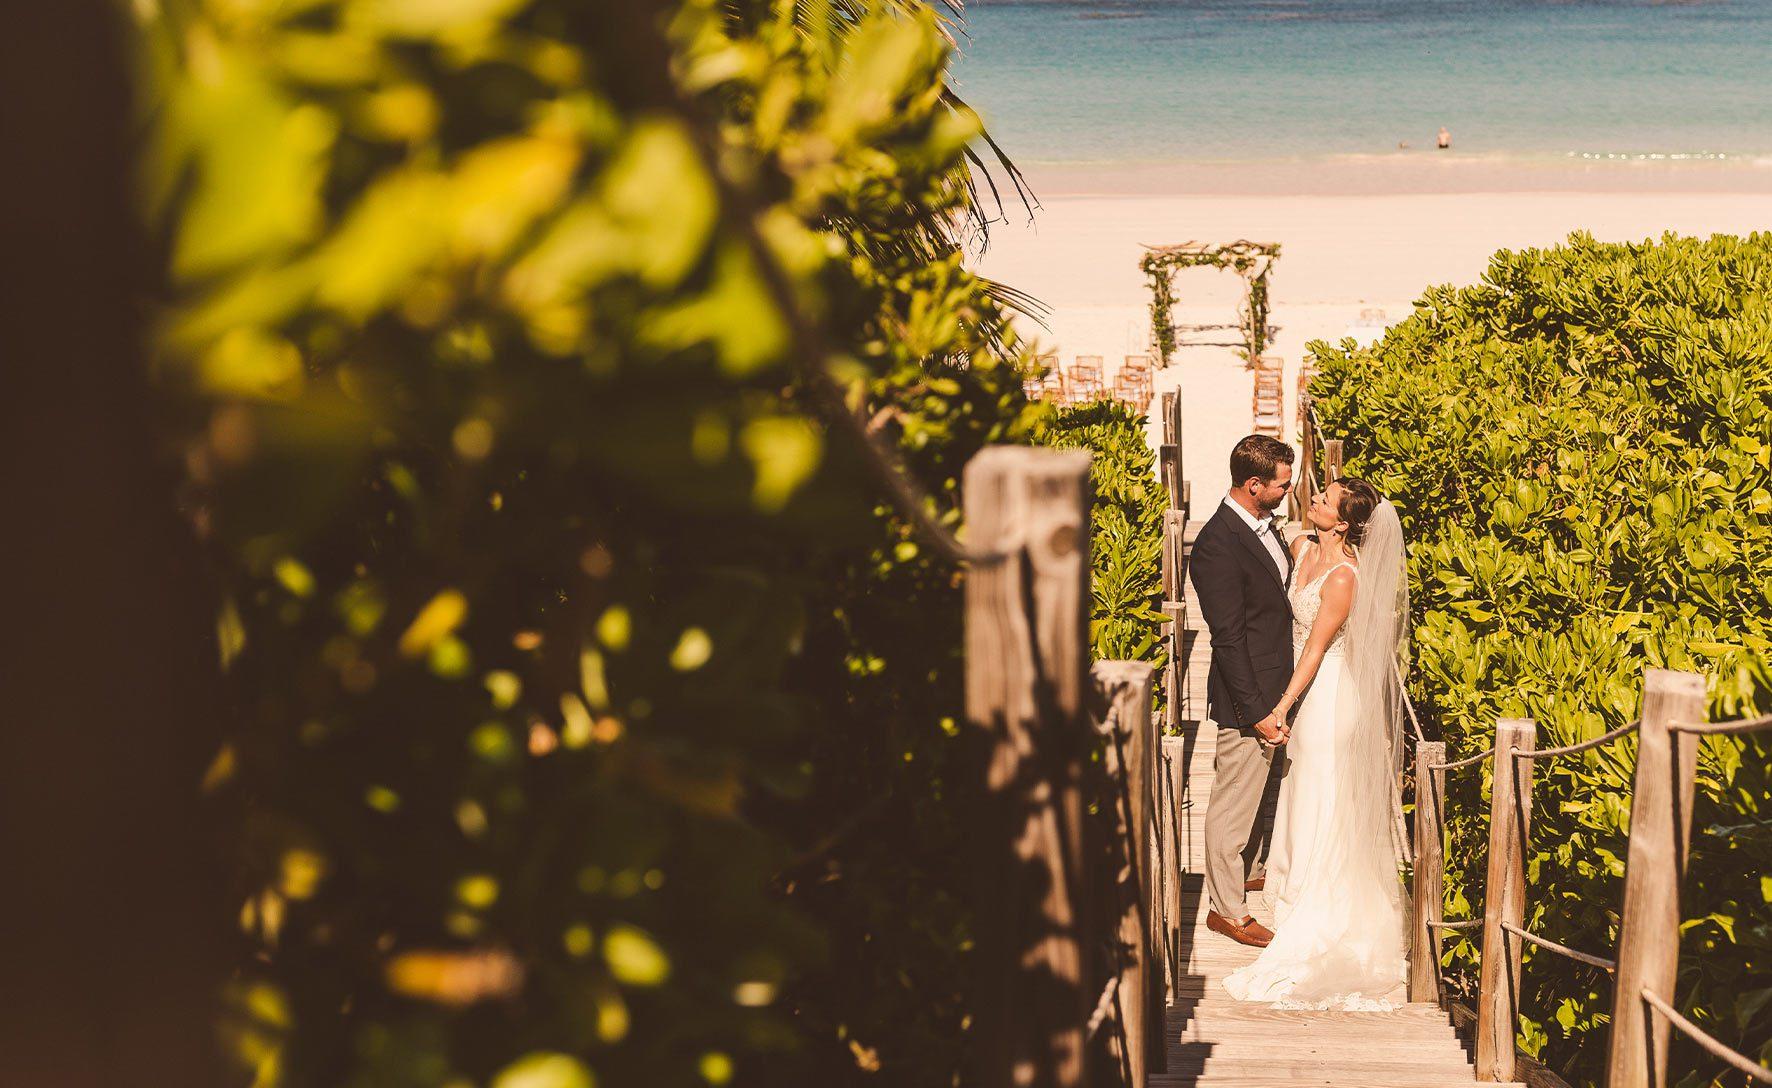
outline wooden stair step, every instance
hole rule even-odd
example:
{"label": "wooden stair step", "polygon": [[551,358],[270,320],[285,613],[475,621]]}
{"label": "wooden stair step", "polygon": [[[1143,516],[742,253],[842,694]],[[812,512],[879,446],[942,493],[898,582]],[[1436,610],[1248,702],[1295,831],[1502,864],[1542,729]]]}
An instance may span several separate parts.
{"label": "wooden stair step", "polygon": [[1314,1010],[1279,1008],[1257,1003],[1237,1002],[1227,997],[1222,1000],[1207,1000],[1186,1008],[1171,1005],[1168,1010],[1171,1016],[1183,1015],[1196,1019],[1211,1017],[1290,1028],[1301,1026],[1333,1023],[1354,1025],[1389,1026],[1406,1023],[1432,1023],[1451,1029],[1450,1017],[1437,1006],[1417,1003],[1405,1004],[1388,1011],[1347,1010],[1341,1009]]}
{"label": "wooden stair step", "polygon": [[1359,1026],[1346,1026],[1339,1028],[1328,1026],[1307,1026],[1282,1034],[1253,1025],[1228,1024],[1208,1021],[1200,1024],[1188,1024],[1169,1031],[1168,1038],[1192,1041],[1211,1041],[1215,1039],[1246,1039],[1261,1040],[1309,1038],[1332,1038],[1354,1040],[1395,1038],[1413,1041],[1443,1040],[1452,1043],[1458,1036],[1448,1028],[1400,1025],[1389,1030]]}
{"label": "wooden stair step", "polygon": [[[1401,1079],[1374,1079],[1355,1072],[1335,1077],[1256,1077],[1226,1076],[1195,1077],[1190,1074],[1162,1074],[1146,1076],[1145,1083],[1148,1088],[1470,1088],[1477,1082],[1474,1076],[1451,1077],[1445,1076],[1406,1076]],[[1527,1088],[1519,1081],[1485,1081],[1482,1088]]]}
{"label": "wooden stair step", "polygon": [[1271,1025],[1225,1019],[1208,1018],[1182,1024],[1169,1032],[1170,1037],[1196,1036],[1203,1039],[1219,1036],[1258,1039],[1317,1037],[1356,1039],[1377,1038],[1433,1039],[1456,1040],[1456,1034],[1448,1025],[1403,1022],[1393,1026],[1346,1024],[1301,1025],[1285,1032],[1276,1032]]}
{"label": "wooden stair step", "polygon": [[[1244,1058],[1220,1058],[1215,1054],[1196,1054],[1170,1065],[1170,1074],[1230,1074],[1241,1077],[1284,1077],[1290,1081],[1315,1077],[1342,1076],[1351,1072],[1371,1077],[1397,1077],[1415,1074],[1425,1077],[1463,1077],[1472,1068],[1461,1058],[1376,1058],[1342,1058],[1332,1061],[1317,1061],[1295,1056],[1286,1042],[1276,1042],[1267,1056],[1248,1056]],[[1285,1048],[1285,1059],[1277,1055]]]}
{"label": "wooden stair step", "polygon": [[1187,1037],[1167,1042],[1164,1050],[1171,1055],[1199,1055],[1208,1053],[1230,1057],[1272,1055],[1275,1045],[1284,1045],[1287,1056],[1297,1054],[1331,1058],[1339,1054],[1364,1054],[1383,1057],[1421,1055],[1467,1062],[1467,1053],[1455,1038],[1355,1036],[1324,1035],[1289,1036],[1280,1041],[1270,1036],[1265,1042],[1254,1036]]}

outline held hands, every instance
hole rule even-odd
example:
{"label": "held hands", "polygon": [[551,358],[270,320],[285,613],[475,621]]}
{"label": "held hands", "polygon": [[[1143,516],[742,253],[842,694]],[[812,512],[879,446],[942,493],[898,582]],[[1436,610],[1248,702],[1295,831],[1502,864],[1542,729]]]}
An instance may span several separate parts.
{"label": "held hands", "polygon": [[1266,717],[1255,723],[1253,727],[1264,746],[1271,748],[1276,748],[1285,743],[1289,737],[1289,727],[1282,724],[1276,714],[1271,713]]}

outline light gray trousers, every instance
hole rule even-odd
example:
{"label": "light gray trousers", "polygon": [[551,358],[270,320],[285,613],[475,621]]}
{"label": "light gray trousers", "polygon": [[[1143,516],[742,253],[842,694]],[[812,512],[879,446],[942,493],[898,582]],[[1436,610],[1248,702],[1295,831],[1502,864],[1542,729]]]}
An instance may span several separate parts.
{"label": "light gray trousers", "polygon": [[1204,846],[1207,890],[1212,908],[1227,919],[1239,922],[1248,915],[1244,882],[1264,874],[1271,834],[1273,811],[1286,764],[1284,754],[1265,749],[1253,732],[1208,722],[1217,729],[1213,787],[1204,822]]}

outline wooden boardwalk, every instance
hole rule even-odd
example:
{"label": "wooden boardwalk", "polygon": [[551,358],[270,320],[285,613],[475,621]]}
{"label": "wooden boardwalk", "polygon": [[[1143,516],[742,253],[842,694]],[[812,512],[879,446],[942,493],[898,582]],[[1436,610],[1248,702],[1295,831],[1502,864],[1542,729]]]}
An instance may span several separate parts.
{"label": "wooden boardwalk", "polygon": [[[1392,1012],[1292,1011],[1233,1001],[1221,986],[1225,974],[1253,960],[1257,952],[1206,929],[1207,904],[1202,878],[1203,819],[1213,786],[1214,729],[1204,727],[1209,642],[1190,581],[1187,593],[1186,694],[1181,709],[1187,759],[1184,806],[1180,816],[1184,917],[1192,916],[1192,926],[1182,926],[1180,962],[1184,973],[1172,993],[1164,1034],[1168,1071],[1147,1077],[1148,1088],[1292,1088],[1296,1086],[1335,1086],[1339,1088],[1448,1088],[1476,1083],[1474,1068],[1445,1011],[1433,1004],[1404,1004],[1401,989],[1393,998],[1400,1006]],[[1251,910],[1267,924],[1272,922],[1264,895],[1251,896]],[[1188,526],[1189,546],[1199,525]]]}

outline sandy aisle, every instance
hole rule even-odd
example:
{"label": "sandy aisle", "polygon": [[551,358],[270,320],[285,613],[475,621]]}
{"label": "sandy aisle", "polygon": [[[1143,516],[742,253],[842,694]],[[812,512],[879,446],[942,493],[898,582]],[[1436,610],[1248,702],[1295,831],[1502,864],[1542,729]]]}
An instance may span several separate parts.
{"label": "sandy aisle", "polygon": [[[1340,340],[1368,309],[1383,309],[1387,321],[1401,320],[1426,285],[1475,282],[1495,249],[1558,244],[1571,230],[1586,229],[1602,240],[1642,240],[1669,231],[1699,235],[1772,229],[1772,196],[1765,193],[1546,191],[1332,195],[1054,195],[1038,176],[1033,179],[1042,204],[1031,225],[1021,213],[993,227],[989,250],[972,265],[981,273],[1027,291],[1053,308],[1049,331],[1028,323],[1023,328],[1069,365],[1078,354],[1105,355],[1111,372],[1124,356],[1149,350],[1148,292],[1138,267],[1142,243],[1252,239],[1280,242],[1283,250],[1272,277],[1272,322],[1280,327],[1272,351],[1286,362],[1288,418],[1304,343],[1317,338]],[[1157,375],[1157,389],[1184,388],[1184,466],[1198,496],[1220,490],[1228,447],[1251,427],[1251,376],[1227,345],[1181,348],[1175,366]],[[1229,272],[1196,268],[1176,277],[1179,324],[1234,322],[1241,282]],[[1193,341],[1235,341],[1236,330],[1190,334]]]}

